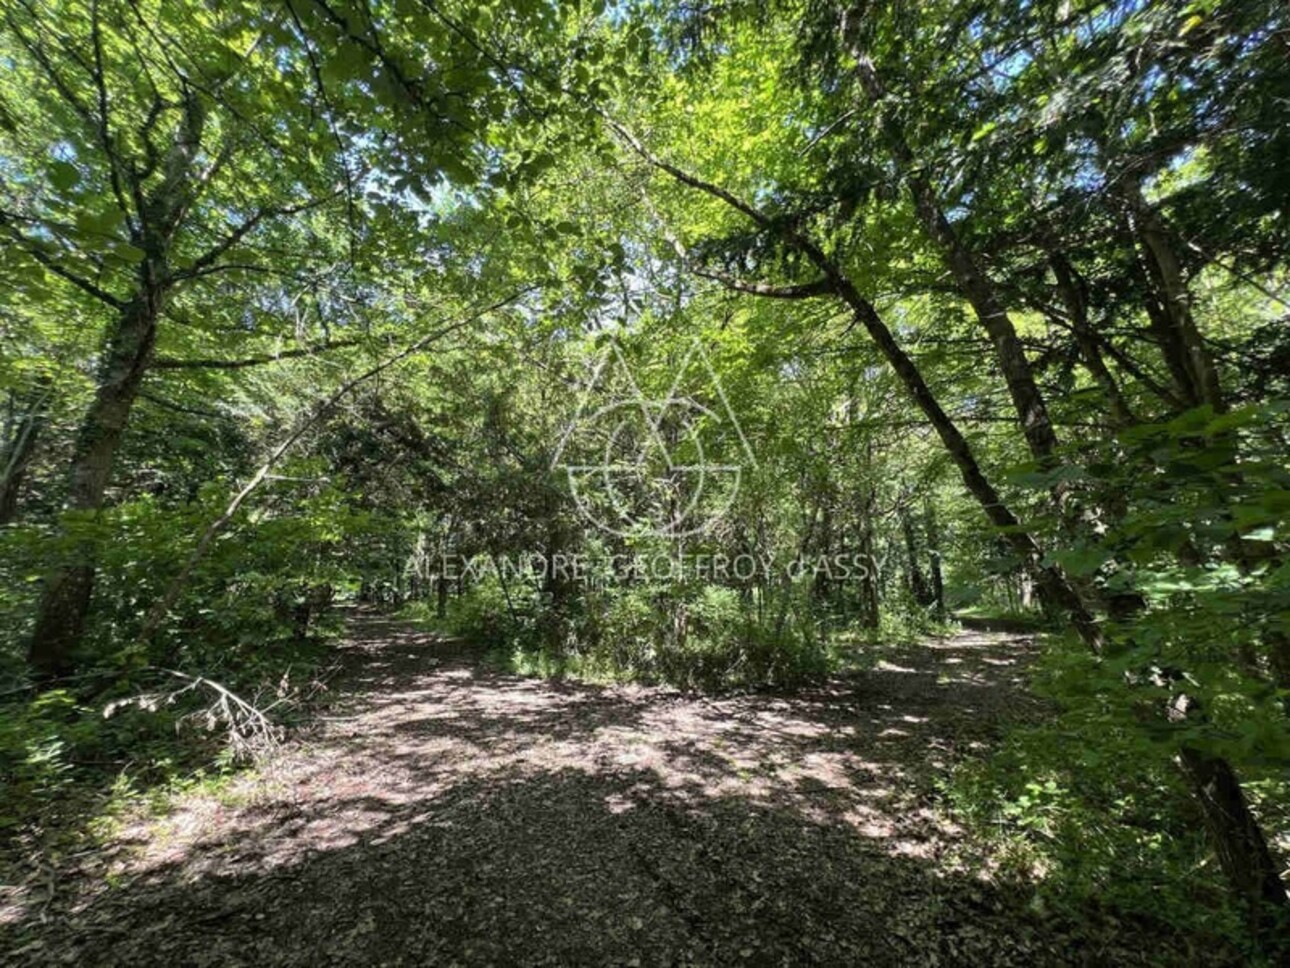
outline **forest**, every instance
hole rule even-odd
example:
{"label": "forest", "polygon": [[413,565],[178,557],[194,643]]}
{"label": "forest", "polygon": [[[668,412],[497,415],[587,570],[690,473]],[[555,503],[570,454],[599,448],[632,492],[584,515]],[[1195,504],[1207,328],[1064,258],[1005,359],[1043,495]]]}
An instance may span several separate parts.
{"label": "forest", "polygon": [[0,963],[123,965],[1266,965],[1290,956],[1290,5],[1263,0],[0,0]]}

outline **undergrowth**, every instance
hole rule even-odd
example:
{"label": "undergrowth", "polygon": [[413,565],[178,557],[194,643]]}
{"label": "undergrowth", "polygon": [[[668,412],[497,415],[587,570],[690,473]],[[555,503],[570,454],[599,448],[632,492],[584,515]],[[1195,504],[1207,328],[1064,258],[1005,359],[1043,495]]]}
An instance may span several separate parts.
{"label": "undergrowth", "polygon": [[[1208,841],[1202,817],[1185,790],[1169,744],[1147,740],[1120,696],[1097,687],[1098,663],[1075,642],[1054,641],[1033,670],[1032,689],[1049,702],[1047,715],[1011,729],[991,755],[961,762],[943,788],[950,813],[991,847],[999,878],[1034,885],[1039,910],[1075,918],[1095,909],[1155,933],[1164,945],[1185,946],[1197,963],[1277,963],[1276,958],[1254,946],[1245,914],[1234,905]],[[1253,809],[1283,851],[1290,843],[1290,778],[1272,762],[1249,756],[1238,764]],[[1199,938],[1213,945],[1208,951],[1190,950]]]}
{"label": "undergrowth", "polygon": [[838,673],[870,667],[884,647],[952,632],[951,624],[934,621],[925,611],[889,609],[877,629],[861,629],[850,616],[835,614],[799,586],[782,589],[760,601],[729,587],[644,585],[594,590],[566,609],[544,608],[540,594],[529,588],[504,587],[495,580],[484,579],[448,603],[442,616],[428,600],[409,603],[399,615],[429,628],[466,639],[486,650],[491,663],[517,674],[598,682],[639,682],[706,691],[801,687]]}
{"label": "undergrowth", "polygon": [[[255,751],[233,735],[234,724],[218,709],[219,694],[198,680],[184,680],[148,668],[108,680],[90,676],[56,689],[17,691],[0,704],[0,782],[5,790],[0,802],[0,849],[63,851],[78,843],[100,841],[111,829],[111,818],[133,808],[156,809],[175,792],[195,784],[218,783],[253,762]],[[226,662],[223,668],[209,673],[211,679],[258,708],[270,710],[267,719],[275,732],[295,721],[297,701],[305,694],[328,653],[324,637],[281,643],[254,662]]]}

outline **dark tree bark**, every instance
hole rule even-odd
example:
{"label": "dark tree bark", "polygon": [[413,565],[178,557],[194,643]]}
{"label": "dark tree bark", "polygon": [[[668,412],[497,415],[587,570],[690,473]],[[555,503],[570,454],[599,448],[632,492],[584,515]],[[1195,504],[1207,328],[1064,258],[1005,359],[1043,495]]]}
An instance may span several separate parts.
{"label": "dark tree bark", "polygon": [[[1177,338],[1172,324],[1157,294],[1157,287],[1153,283],[1144,296],[1143,305],[1147,315],[1149,330],[1169,371],[1175,409],[1183,410],[1198,406],[1202,401],[1186,357],[1186,352]],[[1153,267],[1139,259],[1148,280],[1154,278]]]}
{"label": "dark tree bark", "polygon": [[991,522],[1000,529],[1009,546],[1037,577],[1040,593],[1055,611],[1067,617],[1082,639],[1094,652],[1101,652],[1104,642],[1100,626],[1076,590],[1059,567],[1043,564],[1043,554],[1037,542],[1008,507],[982,470],[967,440],[935,398],[916,365],[900,346],[877,312],[834,267],[833,271],[839,294],[853,310],[856,318],[879,348],[936,433],[959,472],[968,491],[977,501]]}
{"label": "dark tree bark", "polygon": [[0,526],[9,523],[17,517],[19,499],[21,488],[47,419],[49,398],[52,391],[52,381],[47,377],[42,377],[38,381],[23,411],[14,423],[8,443],[0,452]]}
{"label": "dark tree bark", "polygon": [[561,613],[567,608],[572,595],[572,586],[565,559],[570,539],[569,530],[553,495],[548,507],[547,516],[548,525],[544,542],[544,552],[546,559],[546,570],[544,575],[542,592],[552,610]]}
{"label": "dark tree bark", "polygon": [[[67,511],[96,512],[102,509],[111,470],[141,384],[153,356],[157,324],[174,284],[168,265],[170,246],[190,202],[193,170],[199,152],[205,113],[198,94],[188,91],[172,145],[165,158],[162,179],[148,195],[138,183],[140,231],[134,241],[143,252],[132,297],[127,302],[112,301],[119,309],[109,331],[93,400],[81,424],[71,462]],[[37,675],[47,679],[71,672],[73,651],[82,637],[93,591],[95,572],[93,544],[83,542],[76,550],[76,559],[47,577],[38,606],[35,624],[28,650],[28,661]]]}
{"label": "dark tree bark", "polygon": [[[831,497],[827,494],[823,497],[824,503],[822,513],[822,519],[817,544],[819,554],[826,558],[833,553],[834,533]],[[832,600],[833,588],[831,576],[826,568],[817,568],[813,577],[812,595],[819,601],[826,602]]]}
{"label": "dark tree bark", "polygon": [[1248,906],[1255,929],[1261,937],[1290,946],[1286,890],[1260,827],[1249,808],[1234,770],[1226,760],[1185,744],[1179,752],[1179,762],[1200,808],[1221,867],[1230,884]]}
{"label": "dark tree bark", "polygon": [[933,604],[931,590],[920,563],[918,543],[912,514],[905,508],[900,513],[900,522],[906,550],[908,583],[910,593],[916,603],[925,607]]}

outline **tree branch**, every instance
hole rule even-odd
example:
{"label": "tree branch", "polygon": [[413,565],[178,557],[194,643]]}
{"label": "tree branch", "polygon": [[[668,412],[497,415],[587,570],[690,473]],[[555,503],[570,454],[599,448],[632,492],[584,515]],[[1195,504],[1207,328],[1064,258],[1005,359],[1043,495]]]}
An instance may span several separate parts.
{"label": "tree branch", "polygon": [[161,407],[178,413],[212,419],[230,420],[236,419],[229,414],[198,408],[193,408],[182,405],[150,393],[141,391],[139,397]]}
{"label": "tree branch", "polygon": [[613,133],[635,153],[650,165],[672,176],[676,181],[723,201],[746,216],[760,227],[767,229],[773,228],[770,218],[759,210],[724,188],[699,178],[658,157],[621,124],[609,115],[602,113],[602,117]]}
{"label": "tree branch", "polygon": [[270,453],[266,460],[232,499],[221,514],[205,530],[188,559],[162,595],[148,612],[139,635],[141,641],[147,642],[156,631],[183,589],[194,569],[209,549],[214,540],[233,519],[244,502],[269,476],[272,470],[290,448],[335,407],[344,397],[361,384],[422,351],[438,340],[517,300],[534,287],[527,287],[427,334],[393,355],[342,384],[337,390],[315,404],[296,426]]}
{"label": "tree branch", "polygon": [[692,268],[693,272],[698,276],[718,281],[731,290],[767,298],[790,300],[802,300],[836,293],[834,285],[825,277],[809,283],[792,285],[774,285],[766,283],[742,280],[726,272],[719,270]]}
{"label": "tree branch", "polygon": [[646,192],[642,189],[642,199],[649,211],[659,222],[663,233],[683,263],[688,264],[691,272],[698,276],[720,282],[728,289],[768,298],[799,300],[837,293],[836,287],[826,276],[810,283],[778,286],[766,283],[745,281],[732,274],[719,269],[702,268],[694,264],[684,244],[668,229],[659,213],[655,209]]}
{"label": "tree branch", "polygon": [[230,360],[207,358],[181,359],[169,357],[159,357],[152,362],[152,369],[237,369],[274,363],[286,359],[312,356],[331,350],[351,347],[362,344],[362,340],[356,338],[329,342],[313,347],[305,347],[283,351],[277,354],[256,356]]}
{"label": "tree branch", "polygon": [[11,216],[0,211],[0,225],[7,229],[10,236],[25,252],[52,272],[81,289],[90,295],[119,311],[124,309],[127,303],[109,293],[92,282],[62,266],[52,257],[37,247],[11,224]]}
{"label": "tree branch", "polygon": [[222,239],[210,247],[187,268],[173,274],[175,281],[190,279],[214,271],[220,267],[215,265],[217,259],[240,242],[252,231],[266,220],[299,214],[324,205],[343,194],[343,190],[339,189],[320,197],[312,198],[297,205],[280,207],[265,207],[258,209]]}
{"label": "tree branch", "polygon": [[95,87],[97,98],[98,121],[97,130],[100,144],[107,162],[111,187],[119,209],[123,216],[132,241],[138,239],[139,231],[134,218],[134,214],[127,202],[121,178],[121,163],[115,152],[112,135],[111,112],[104,61],[98,1],[94,0],[91,6],[91,37],[93,57],[92,77]]}

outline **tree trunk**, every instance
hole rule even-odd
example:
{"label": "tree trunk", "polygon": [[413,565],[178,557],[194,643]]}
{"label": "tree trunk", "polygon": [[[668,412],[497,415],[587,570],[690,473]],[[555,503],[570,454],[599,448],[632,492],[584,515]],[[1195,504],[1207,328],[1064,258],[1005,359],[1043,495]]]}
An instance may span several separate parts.
{"label": "tree trunk", "polygon": [[1131,225],[1140,245],[1152,279],[1158,286],[1165,319],[1168,323],[1170,344],[1175,347],[1175,355],[1186,370],[1192,389],[1189,396],[1211,406],[1216,413],[1222,413],[1226,408],[1215,363],[1198,329],[1192,310],[1192,299],[1167,226],[1159,214],[1144,198],[1136,182],[1127,186],[1122,194],[1129,207]]}
{"label": "tree trunk", "polygon": [[[832,508],[829,493],[825,493],[821,528],[817,542],[819,553],[825,560],[833,551],[833,519]],[[827,603],[832,599],[833,590],[831,577],[826,567],[817,567],[813,576],[812,594],[816,601]]]}
{"label": "tree trunk", "polygon": [[1009,315],[995,292],[993,284],[980,269],[941,210],[929,182],[922,175],[910,177],[920,221],[929,235],[939,246],[952,276],[994,344],[996,361],[1005,381],[1031,455],[1042,464],[1051,463],[1058,441],[1043,397],[1035,381],[1032,368]]}
{"label": "tree trunk", "polygon": [[[954,282],[975,313],[994,345],[996,361],[1003,376],[1032,456],[1042,464],[1051,464],[1058,442],[1045,402],[1012,321],[992,282],[981,269],[945,215],[935,191],[919,164],[902,130],[881,104],[887,93],[872,61],[863,50],[853,49],[861,82],[870,101],[883,112],[883,130],[895,161],[908,177],[918,219],[924,230],[938,248]],[[1055,496],[1061,499],[1061,487]]]}
{"label": "tree trunk", "polygon": [[37,380],[32,399],[14,426],[11,438],[0,454],[0,526],[10,523],[17,517],[19,492],[27,469],[35,453],[38,441],[47,419],[47,409],[49,398],[52,393],[52,380],[45,375]]}
{"label": "tree trunk", "polygon": [[911,596],[918,605],[925,607],[933,603],[929,585],[919,562],[917,541],[915,533],[913,518],[907,509],[903,509],[900,514],[901,526],[906,550],[908,583]]}
{"label": "tree trunk", "polygon": [[435,578],[436,590],[436,614],[437,618],[442,619],[446,618],[449,593],[449,585],[448,580],[442,573]]}
{"label": "tree trunk", "polygon": [[1136,420],[1122,393],[1118,383],[1103,359],[1098,342],[1089,322],[1087,293],[1082,279],[1066,257],[1061,252],[1052,252],[1050,259],[1059,292],[1065,304],[1081,358],[1087,370],[1104,393],[1113,426],[1120,428],[1132,426]]}
{"label": "tree trunk", "polygon": [[939,530],[934,505],[930,499],[926,503],[925,509],[926,529],[928,541],[932,603],[935,617],[938,621],[945,621],[946,615]]}
{"label": "tree trunk", "polygon": [[[66,506],[70,512],[95,512],[102,508],[113,462],[126,428],[127,421],[154,348],[157,321],[164,301],[161,292],[155,289],[129,303],[119,315],[109,340],[96,395],[83,421],[72,458],[70,486]],[[72,667],[72,653],[83,633],[93,589],[95,573],[93,543],[81,542],[76,549],[77,560],[48,575],[38,606],[35,624],[28,651],[29,664],[40,677],[51,678],[68,674]]]}
{"label": "tree trunk", "polygon": [[[1255,935],[1283,950],[1290,947],[1290,900],[1257,820],[1250,811],[1238,777],[1228,761],[1184,744],[1177,757],[1203,815],[1220,866],[1234,892],[1247,904]],[[1196,324],[1192,309],[1192,299],[1166,222],[1145,199],[1136,181],[1123,192],[1148,275],[1158,290],[1159,302],[1149,295],[1148,313],[1176,384],[1182,384],[1188,403],[1209,405],[1216,414],[1227,410],[1218,370]],[[1252,566],[1239,536],[1234,535],[1225,550],[1243,571]],[[1269,641],[1274,654],[1290,648],[1285,639],[1272,636]],[[1229,446],[1235,452],[1236,441],[1220,438],[1207,441],[1209,447]],[[1214,495],[1226,515],[1230,515],[1228,494]],[[1274,676],[1284,688],[1287,675],[1277,675],[1274,662]]]}
{"label": "tree trunk", "polygon": [[1287,944],[1287,899],[1286,890],[1258,823],[1250,811],[1235,772],[1226,760],[1185,744],[1179,752],[1179,763],[1201,810],[1221,867],[1229,882],[1247,905],[1256,931],[1265,940],[1276,938],[1283,944]]}
{"label": "tree trunk", "polygon": [[[111,301],[119,310],[106,343],[95,396],[82,423],[71,462],[67,510],[75,512],[97,512],[103,507],[105,492],[130,413],[153,354],[157,324],[174,283],[168,268],[169,249],[191,202],[192,173],[200,151],[206,111],[196,90],[186,87],[181,106],[182,115],[162,165],[162,180],[150,191],[136,181],[131,191],[139,201],[139,228],[130,239],[143,254],[134,291],[128,302]],[[82,636],[93,591],[95,572],[93,543],[82,541],[72,562],[50,574],[43,590],[28,651],[29,662],[39,677],[56,677],[71,672],[73,651]]]}
{"label": "tree trunk", "polygon": [[1167,313],[1157,295],[1157,283],[1154,266],[1139,260],[1150,287],[1144,295],[1143,305],[1146,312],[1150,331],[1170,374],[1176,409],[1183,410],[1199,405],[1202,401],[1194,381],[1184,348],[1179,343]]}
{"label": "tree trunk", "polygon": [[880,605],[878,579],[874,551],[873,515],[874,493],[872,488],[867,488],[860,503],[858,538],[859,542],[859,551],[864,567],[860,583],[860,621],[863,628],[875,630],[880,626]]}
{"label": "tree trunk", "polygon": [[1040,594],[1055,611],[1067,617],[1083,641],[1095,652],[1101,652],[1104,642],[1100,627],[1085,603],[1061,570],[1053,565],[1042,565],[1043,554],[1037,542],[1007,506],[981,469],[969,444],[952,420],[939,405],[914,362],[902,349],[873,306],[860,296],[848,279],[829,263],[837,291],[853,310],[856,318],[882,352],[941,440],[944,447],[958,469],[965,485],[994,525],[1000,529],[1005,541],[1037,577]]}

